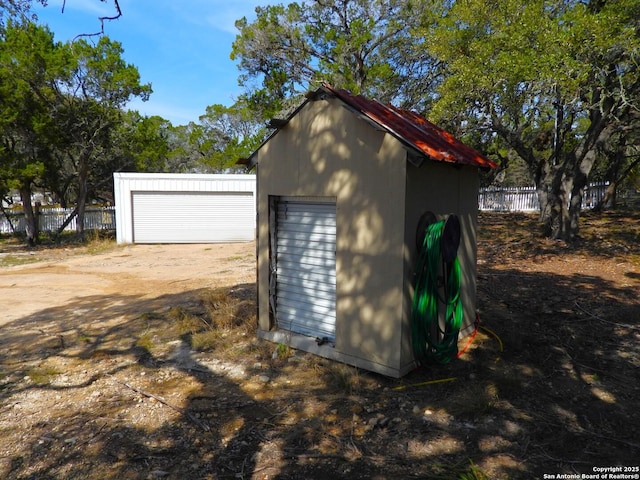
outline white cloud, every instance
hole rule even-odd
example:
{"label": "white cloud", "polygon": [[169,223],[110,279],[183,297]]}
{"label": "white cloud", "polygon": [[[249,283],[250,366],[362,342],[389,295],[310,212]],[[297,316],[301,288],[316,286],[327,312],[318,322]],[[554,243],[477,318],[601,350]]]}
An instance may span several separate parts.
{"label": "white cloud", "polygon": [[[235,36],[238,32],[235,26],[235,22],[241,18],[246,17],[250,20],[255,19],[255,8],[258,6],[264,6],[282,3],[286,4],[290,3],[290,0],[282,0],[278,1],[268,0],[263,1],[257,0],[214,0],[210,1],[200,1],[196,2],[198,6],[190,10],[195,13],[190,19],[193,23],[200,24],[205,23],[209,26],[215,29]],[[188,14],[188,10],[183,13]]]}

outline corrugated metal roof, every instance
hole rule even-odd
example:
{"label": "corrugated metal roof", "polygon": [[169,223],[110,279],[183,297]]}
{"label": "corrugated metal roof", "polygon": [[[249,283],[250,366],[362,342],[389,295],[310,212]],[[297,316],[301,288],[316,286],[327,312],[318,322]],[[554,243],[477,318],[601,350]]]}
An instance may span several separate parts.
{"label": "corrugated metal roof", "polygon": [[[277,131],[285,126],[304,106],[307,102],[315,100],[326,94],[338,98],[349,108],[355,111],[364,118],[388,132],[409,147],[433,160],[459,165],[467,165],[482,168],[496,168],[497,164],[474,149],[464,144],[450,133],[440,128],[423,117],[413,112],[382,103],[378,101],[368,99],[360,95],[355,95],[344,89],[337,89],[324,82],[321,87],[307,95],[307,100],[303,103],[285,119],[278,120],[271,126]],[[254,156],[262,145],[247,158],[237,163],[253,166]],[[267,143],[273,134],[262,143]]]}
{"label": "corrugated metal roof", "polygon": [[495,168],[497,164],[474,149],[464,144],[450,133],[438,127],[421,116],[413,112],[368,99],[360,95],[355,95],[343,89],[336,89],[325,83],[318,89],[335,96],[367,118],[386,130],[405,143],[434,160],[463,165],[468,165],[483,168]]}

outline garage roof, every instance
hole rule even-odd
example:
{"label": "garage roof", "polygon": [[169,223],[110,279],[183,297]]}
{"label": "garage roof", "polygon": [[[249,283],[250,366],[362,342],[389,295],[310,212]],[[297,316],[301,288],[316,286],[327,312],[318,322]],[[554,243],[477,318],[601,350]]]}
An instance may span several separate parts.
{"label": "garage roof", "polygon": [[[340,99],[346,107],[353,111],[359,116],[379,128],[391,134],[413,150],[433,160],[459,165],[467,165],[482,168],[496,168],[497,164],[474,149],[464,144],[450,133],[438,127],[418,114],[357,95],[352,94],[346,90],[335,88],[324,82],[317,90],[307,95],[307,102],[330,96]],[[284,127],[298,112],[306,103],[306,101],[285,119],[275,119],[271,121],[270,126],[278,130]],[[252,165],[254,160],[255,151],[248,159],[238,162]]]}

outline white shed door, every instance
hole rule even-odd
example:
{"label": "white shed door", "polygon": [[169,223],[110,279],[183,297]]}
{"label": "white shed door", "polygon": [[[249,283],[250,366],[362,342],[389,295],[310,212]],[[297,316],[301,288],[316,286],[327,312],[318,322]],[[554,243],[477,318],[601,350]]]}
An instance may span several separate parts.
{"label": "white shed door", "polygon": [[279,328],[335,342],[336,303],[336,203],[326,203],[280,200],[277,207],[276,248],[276,317]]}
{"label": "white shed door", "polygon": [[254,196],[252,192],[154,192],[134,191],[132,198],[133,243],[206,243],[240,241],[254,240],[255,216]]}

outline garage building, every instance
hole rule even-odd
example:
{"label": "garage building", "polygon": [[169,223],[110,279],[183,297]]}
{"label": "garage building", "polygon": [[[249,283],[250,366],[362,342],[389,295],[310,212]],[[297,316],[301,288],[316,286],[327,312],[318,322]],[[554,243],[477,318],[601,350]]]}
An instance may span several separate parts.
{"label": "garage building", "polygon": [[176,174],[154,173],[131,173],[115,172],[114,177],[114,196],[116,204],[117,243],[206,243],[252,241],[255,237],[255,175],[241,174]]}

